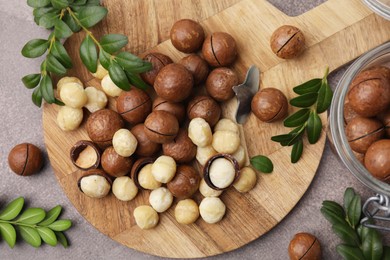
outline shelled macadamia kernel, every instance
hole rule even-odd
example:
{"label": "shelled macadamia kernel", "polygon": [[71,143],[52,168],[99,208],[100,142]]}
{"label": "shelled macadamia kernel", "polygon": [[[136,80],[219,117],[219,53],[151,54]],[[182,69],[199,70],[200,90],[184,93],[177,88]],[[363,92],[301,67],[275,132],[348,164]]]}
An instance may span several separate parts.
{"label": "shelled macadamia kernel", "polygon": [[64,131],[71,131],[77,129],[80,125],[82,121],[83,117],[83,112],[81,108],[74,108],[66,106],[62,106],[58,112],[57,117],[57,125]]}
{"label": "shelled macadamia kernel", "polygon": [[99,90],[94,87],[87,87],[85,90],[85,92],[87,96],[87,102],[84,106],[86,109],[92,113],[102,109],[106,107],[108,100],[104,92]]}
{"label": "shelled macadamia kernel", "polygon": [[229,131],[217,131],[213,134],[212,141],[212,145],[215,150],[219,153],[226,153],[231,154],[236,152],[240,145],[240,139],[239,135],[233,132]]}
{"label": "shelled macadamia kernel", "polygon": [[158,157],[153,164],[151,170],[151,172],[155,180],[162,183],[167,183],[173,179],[175,175],[176,171],[176,163],[172,157],[163,155],[159,157]]}
{"label": "shelled macadamia kernel", "polygon": [[112,190],[116,198],[122,201],[129,201],[135,198],[138,192],[138,188],[137,187],[132,179],[126,176],[122,176],[115,179],[113,183]]}
{"label": "shelled macadamia kernel", "polygon": [[137,147],[137,140],[133,134],[127,129],[118,129],[120,130],[116,131],[113,137],[112,143],[115,150],[120,156],[127,157],[131,156],[135,151]]}
{"label": "shelled macadamia kernel", "polygon": [[63,103],[68,106],[74,108],[81,108],[87,103],[88,99],[87,95],[82,85],[79,84],[74,82],[70,82],[63,84],[60,91],[60,97]]}
{"label": "shelled macadamia kernel", "polygon": [[81,86],[83,87],[83,82],[82,84],[81,80],[76,77],[71,77],[65,76],[67,77],[63,77],[58,81],[57,86],[57,94],[60,98],[60,93],[62,86],[68,83],[77,83]]}
{"label": "shelled macadamia kernel", "polygon": [[213,136],[212,137],[212,132],[209,124],[202,118],[195,118],[190,121],[188,129],[188,135],[192,142],[199,147],[205,147],[211,144]]}
{"label": "shelled macadamia kernel", "polygon": [[173,197],[171,193],[168,189],[164,187],[161,187],[154,190],[150,193],[149,200],[150,205],[158,212],[160,213],[164,212],[169,209],[172,204],[173,200]]}
{"label": "shelled macadamia kernel", "polygon": [[158,224],[159,218],[158,214],[151,206],[143,205],[134,209],[133,215],[135,219],[137,225],[142,229],[149,229],[153,228]]}
{"label": "shelled macadamia kernel", "polygon": [[199,217],[199,208],[197,204],[194,200],[190,199],[187,199],[179,201],[175,208],[175,218],[178,223],[188,225],[194,223]]}
{"label": "shelled macadamia kernel", "polygon": [[203,147],[198,147],[197,149],[196,158],[200,165],[201,164],[203,167],[205,164],[208,160],[210,158],[218,153],[211,145]]}
{"label": "shelled macadamia kernel", "polygon": [[152,163],[145,165],[140,171],[138,175],[138,181],[141,187],[145,189],[152,190],[156,189],[160,187],[161,187],[161,182],[157,181],[152,174]]}
{"label": "shelled macadamia kernel", "polygon": [[108,74],[104,76],[101,82],[101,85],[104,92],[109,96],[113,97],[117,97],[122,93],[122,89],[121,89],[117,86],[115,84],[111,79],[109,75],[110,74]]}
{"label": "shelled macadamia kernel", "polygon": [[100,63],[99,61],[98,64],[97,69],[95,73],[92,73],[92,77],[93,76],[98,79],[100,80],[104,78],[107,74],[108,76],[108,72]]}
{"label": "shelled macadamia kernel", "polygon": [[210,224],[213,224],[218,222],[222,219],[225,214],[226,210],[226,206],[225,205],[220,198],[214,197],[207,197],[202,200],[202,201],[199,206],[200,215],[204,221]]}
{"label": "shelled macadamia kernel", "polygon": [[240,174],[237,180],[233,185],[236,190],[240,192],[247,192],[251,190],[255,186],[257,181],[257,177],[255,172],[252,168],[248,167],[245,167],[240,170]]}
{"label": "shelled macadamia kernel", "polygon": [[223,190],[217,190],[213,189],[207,185],[207,184],[203,178],[200,183],[199,190],[201,194],[205,197],[219,197],[223,192]]}

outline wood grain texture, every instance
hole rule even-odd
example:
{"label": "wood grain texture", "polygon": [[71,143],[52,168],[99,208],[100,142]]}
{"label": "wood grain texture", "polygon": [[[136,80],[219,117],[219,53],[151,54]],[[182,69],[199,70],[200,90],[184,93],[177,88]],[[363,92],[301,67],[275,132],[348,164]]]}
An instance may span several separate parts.
{"label": "wood grain texture", "polygon": [[[322,76],[327,64],[332,71],[354,59],[363,53],[390,39],[390,23],[375,15],[361,4],[361,0],[330,0],[305,14],[294,18],[286,16],[264,0],[220,1],[202,1],[156,0],[136,1],[106,0],[105,4],[109,10],[109,16],[94,31],[98,33],[123,33],[129,36],[129,43],[127,49],[135,53],[141,53],[167,38],[169,28],[176,19],[187,17],[201,21],[207,33],[215,31],[227,31],[236,39],[239,51],[239,57],[233,67],[243,80],[247,68],[255,63],[261,70],[261,87],[275,87],[281,89],[289,98],[293,97],[292,87],[311,78]],[[77,185],[77,180],[81,173],[71,163],[69,157],[69,149],[79,139],[89,139],[83,126],[78,130],[68,133],[62,132],[55,123],[58,107],[45,104],[43,118],[45,141],[52,166],[60,184],[71,201],[81,214],[100,231],[128,247],[151,254],[168,257],[202,257],[223,253],[240,247],[261,236],[282,220],[301,198],[313,179],[323,151],[325,140],[325,131],[318,143],[310,146],[306,143],[302,159],[296,164],[290,164],[290,148],[284,148],[269,140],[271,136],[288,132],[281,122],[269,124],[262,123],[251,114],[242,128],[242,135],[250,157],[259,154],[268,155],[273,161],[275,166],[273,174],[259,176],[257,186],[247,194],[240,194],[232,188],[221,196],[228,209],[225,217],[219,224],[210,225],[199,219],[195,224],[187,226],[177,224],[174,218],[173,211],[174,206],[167,212],[160,215],[160,222],[156,229],[146,231],[140,230],[135,224],[132,212],[135,207],[148,203],[149,192],[142,191],[134,201],[124,203],[116,200],[112,194],[101,200],[90,199],[79,192]],[[269,49],[269,39],[273,31],[282,24],[292,24],[301,28],[307,39],[307,48],[304,54],[297,59],[286,61],[277,58]],[[80,63],[78,56],[78,47],[83,36],[82,32],[69,39],[66,44],[75,63],[75,67],[69,74],[78,76],[88,85],[100,87],[100,83],[92,77]],[[184,55],[174,49],[169,40],[153,48],[170,56],[176,61]],[[223,104],[224,117],[232,117],[236,106],[235,99]],[[194,198],[200,203],[201,197],[198,193]],[[326,115],[322,114],[322,121],[326,122]],[[226,7],[238,1],[238,3],[228,8]]]}

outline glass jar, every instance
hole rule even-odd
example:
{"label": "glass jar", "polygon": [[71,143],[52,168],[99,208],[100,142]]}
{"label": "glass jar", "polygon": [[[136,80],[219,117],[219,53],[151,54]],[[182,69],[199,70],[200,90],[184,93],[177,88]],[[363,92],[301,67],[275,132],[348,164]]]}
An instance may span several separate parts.
{"label": "glass jar", "polygon": [[386,19],[390,20],[390,0],[363,0],[364,3],[372,10],[376,13],[380,15]]}

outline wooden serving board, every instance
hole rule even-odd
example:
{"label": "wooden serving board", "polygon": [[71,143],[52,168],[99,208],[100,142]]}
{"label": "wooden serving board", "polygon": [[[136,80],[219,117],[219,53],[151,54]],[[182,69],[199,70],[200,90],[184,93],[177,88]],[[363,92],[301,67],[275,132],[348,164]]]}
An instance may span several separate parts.
{"label": "wooden serving board", "polygon": [[[201,21],[207,33],[218,31],[228,31],[237,41],[239,56],[233,67],[243,80],[248,67],[253,64],[257,65],[261,71],[261,87],[275,87],[281,89],[289,98],[293,97],[292,87],[314,77],[321,77],[328,64],[332,71],[345,64],[367,51],[390,39],[390,23],[375,15],[358,0],[330,0],[314,9],[298,17],[288,17],[264,0],[187,1],[173,0],[158,0],[137,1],[107,0],[103,3],[110,10],[107,19],[94,29],[94,33],[122,33],[129,36],[128,50],[139,54],[151,48],[161,41],[167,39],[169,29],[175,20],[186,17]],[[142,191],[133,202],[120,202],[112,194],[102,200],[91,199],[79,192],[76,182],[81,173],[71,163],[69,156],[69,148],[79,139],[89,139],[83,125],[79,130],[68,133],[62,132],[56,125],[57,106],[44,104],[43,121],[45,140],[50,160],[60,184],[70,200],[80,213],[96,228],[113,239],[131,248],[154,255],[169,257],[205,257],[236,249],[263,235],[282,220],[298,202],[309,186],[314,176],[322,154],[326,137],[324,131],[317,145],[305,145],[302,159],[296,164],[290,164],[290,148],[284,148],[269,140],[271,136],[288,132],[281,122],[269,124],[260,122],[251,114],[243,127],[243,135],[249,157],[259,154],[267,155],[273,160],[275,168],[272,174],[259,176],[257,186],[247,194],[240,194],[232,188],[221,196],[228,209],[225,217],[219,224],[210,225],[200,219],[193,225],[186,226],[176,223],[173,213],[174,206],[167,212],[160,215],[160,222],[156,229],[145,231],[136,227],[132,212],[135,207],[148,203],[148,192]],[[301,28],[307,40],[307,49],[300,58],[287,61],[277,58],[271,51],[269,45],[270,36],[275,29],[284,24],[290,24]],[[75,67],[69,74],[79,76],[87,85],[99,86],[99,82],[93,78],[81,64],[78,55],[79,44],[84,36],[82,32],[69,39],[66,44],[75,63]],[[176,51],[168,40],[158,45],[155,49],[170,56],[176,61],[184,55]],[[232,117],[236,105],[234,100],[223,105],[224,117]],[[221,12],[225,7],[236,2],[239,2]],[[326,115],[322,114],[322,120],[326,123]],[[206,19],[210,14],[219,13]],[[199,193],[195,199],[201,200]]]}

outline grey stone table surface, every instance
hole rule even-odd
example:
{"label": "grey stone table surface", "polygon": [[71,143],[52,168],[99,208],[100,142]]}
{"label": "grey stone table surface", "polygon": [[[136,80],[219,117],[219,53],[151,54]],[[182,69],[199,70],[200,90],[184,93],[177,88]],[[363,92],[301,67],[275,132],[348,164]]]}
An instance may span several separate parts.
{"label": "grey stone table surface", "polygon": [[[25,42],[33,38],[44,37],[48,35],[48,31],[37,27],[33,21],[31,8],[26,5],[26,1],[14,1],[0,0],[0,111],[1,115],[0,134],[0,207],[9,201],[19,196],[24,196],[29,206],[43,207],[47,209],[59,204],[65,208],[63,217],[72,219],[75,226],[66,233],[72,245],[67,249],[45,245],[38,249],[33,248],[22,242],[18,242],[13,251],[0,239],[0,259],[155,259],[156,257],[141,253],[121,245],[102,234],[86,221],[75,209],[67,198],[57,182],[45,152],[46,162],[45,166],[41,173],[33,177],[19,177],[12,173],[7,164],[8,153],[13,146],[22,142],[30,142],[35,144],[45,151],[42,127],[42,111],[32,104],[30,93],[23,86],[20,80],[22,76],[37,71],[40,61],[23,58],[20,52]],[[348,171],[331,150],[328,141],[323,156],[315,178],[306,193],[297,205],[285,219],[269,232],[258,239],[237,250],[213,257],[215,259],[288,259],[287,248],[290,240],[295,233],[303,231],[310,232],[318,237],[322,245],[324,259],[340,259],[335,250],[336,245],[341,241],[332,233],[329,223],[319,214],[322,201],[326,199],[335,200],[341,202],[344,190],[350,186],[363,195],[364,199],[374,193],[359,183]],[[306,1],[292,0],[271,0],[274,5],[291,15],[296,15],[306,11],[325,0]],[[345,68],[331,75],[331,84],[334,88]],[[390,240],[388,233],[385,240]]]}

